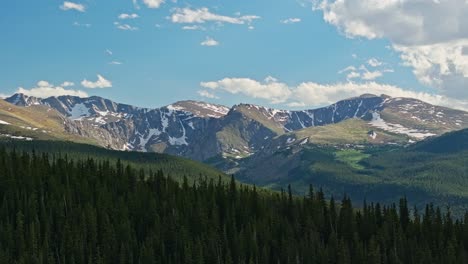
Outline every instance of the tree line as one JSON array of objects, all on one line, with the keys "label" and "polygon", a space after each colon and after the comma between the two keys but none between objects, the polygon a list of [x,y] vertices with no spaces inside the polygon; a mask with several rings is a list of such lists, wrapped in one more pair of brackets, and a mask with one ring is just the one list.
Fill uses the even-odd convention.
[{"label": "tree line", "polygon": [[291,188],[276,193],[258,189],[254,186],[240,185],[232,178],[230,184],[202,177],[192,184],[186,178],[180,183],[167,176],[168,172],[138,170],[117,160],[76,159],[64,156],[0,150],[0,263],[224,263],[425,263],[468,263],[468,214],[463,218],[454,218],[449,212],[428,204],[424,211],[411,210],[405,198],[393,205],[365,204],[361,209],[354,208],[348,196],[339,201],[325,198],[323,191],[310,188],[308,196],[293,197]]}]

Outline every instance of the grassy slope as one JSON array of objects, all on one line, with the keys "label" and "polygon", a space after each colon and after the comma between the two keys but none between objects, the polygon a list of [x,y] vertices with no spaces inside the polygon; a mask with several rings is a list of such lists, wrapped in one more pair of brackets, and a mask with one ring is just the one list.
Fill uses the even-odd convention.
[{"label": "grassy slope", "polygon": [[[82,143],[88,143],[95,144],[92,139],[84,138],[67,133],[64,128],[64,117],[55,110],[44,106],[19,107],[0,99],[0,120],[7,122],[11,125],[0,125],[0,134],[9,134],[15,136],[22,136],[45,140],[64,140]],[[0,137],[0,139],[5,139],[5,137]]]},{"label": "grassy slope", "polygon": [[238,106],[238,111],[242,113],[246,116],[257,121],[267,128],[279,135],[284,134],[284,128],[278,124],[278,123],[264,115],[263,113],[254,107],[250,108],[244,105],[240,105],[242,106]]},{"label": "grassy slope", "polygon": [[[351,144],[379,144],[391,142],[403,144],[409,142],[406,136],[391,133],[372,127],[366,121],[359,119],[350,119],[339,123],[325,126],[307,128],[290,133],[290,135],[294,135],[297,139],[308,138],[310,142],[317,144],[328,145]],[[373,140],[368,134],[369,131],[374,131],[377,133],[377,137]]]}]

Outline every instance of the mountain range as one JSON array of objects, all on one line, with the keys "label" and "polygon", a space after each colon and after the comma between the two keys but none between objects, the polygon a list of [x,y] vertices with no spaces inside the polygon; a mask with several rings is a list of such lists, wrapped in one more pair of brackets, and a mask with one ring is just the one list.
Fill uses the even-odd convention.
[{"label": "mountain range", "polygon": [[231,107],[195,101],[180,101],[164,107],[151,109],[121,104],[99,97],[82,98],[70,96],[39,98],[17,94],[0,101],[0,138],[7,142],[11,139],[38,142],[42,149],[51,141],[69,141],[94,145],[114,150],[164,153],[201,161],[237,178],[243,182],[278,190],[291,185],[297,193],[306,194],[310,184],[322,187],[326,193],[338,197],[346,193],[357,202],[365,199],[369,201],[390,202],[407,195],[417,206],[436,201],[440,205],[450,205],[462,211],[468,201],[468,168],[465,164],[468,157],[468,112],[433,105],[411,98],[397,98],[367,94],[343,100],[329,106],[315,109],[293,111],[273,109],[251,104],[239,104]]},{"label": "mountain range", "polygon": [[[326,107],[308,110],[294,111],[273,109],[251,104],[239,104],[231,107],[195,101],[181,101],[164,107],[151,109],[122,104],[96,96],[85,98],[70,96],[51,97],[42,99],[21,94],[16,94],[4,100],[16,106],[13,111],[11,106],[2,105],[4,118],[0,114],[0,119],[5,123],[14,124],[23,119],[18,128],[25,127],[37,131],[46,131],[33,122],[24,121],[29,113],[18,114],[12,118],[11,112],[32,110],[34,115],[43,114],[44,118],[49,117],[53,118],[56,131],[60,136],[85,141],[116,150],[124,150],[166,153],[203,161],[219,157],[236,160],[263,152],[270,152],[295,143],[308,144],[341,145],[351,144],[380,145],[396,144],[404,145],[434,136],[468,127],[468,112],[432,105],[412,98],[394,98],[384,95],[379,96],[366,94],[359,97],[346,99]],[[46,135],[35,135],[41,137]]]}]

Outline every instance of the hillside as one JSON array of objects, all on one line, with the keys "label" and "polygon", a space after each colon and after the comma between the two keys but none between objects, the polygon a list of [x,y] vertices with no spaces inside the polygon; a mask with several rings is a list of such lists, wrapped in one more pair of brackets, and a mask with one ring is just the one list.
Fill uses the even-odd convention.
[{"label": "hillside", "polygon": [[33,152],[40,153],[44,152],[50,155],[66,156],[77,159],[83,159],[92,158],[99,161],[103,161],[107,160],[114,164],[119,159],[124,165],[128,164],[137,169],[142,169],[147,172],[151,171],[155,172],[161,169],[167,175],[180,182],[185,175],[191,183],[197,180],[201,177],[206,177],[217,181],[219,178],[224,182],[230,181],[230,177],[216,169],[202,163],[187,159],[164,154],[136,152],[128,152],[111,150],[91,145],[60,141],[49,141],[35,140],[31,141],[11,140],[8,141],[0,141],[0,148],[4,148],[8,150],[15,150],[19,152]]},{"label": "hillside", "polygon": [[201,180],[198,184],[178,183],[161,171],[153,172],[144,179],[136,168],[118,163],[109,163],[97,160],[54,156],[50,154],[9,153],[0,149],[0,233],[0,263],[257,263],[355,264],[370,263],[467,263],[468,250],[464,245],[468,244],[468,223],[466,218],[457,220],[448,212],[443,214],[440,208],[428,204],[423,214],[411,211],[407,199],[399,199],[398,205],[366,204],[361,210],[353,206],[353,201],[346,196],[340,201],[324,198],[326,193],[309,188],[308,196],[294,197],[291,188],[280,193],[259,193],[255,187],[238,185],[233,181],[227,184],[212,180]]},{"label": "hillside", "polygon": [[437,137],[427,140],[421,142],[411,147],[412,150],[419,151],[435,153],[453,153],[465,151],[468,151],[468,129],[463,129],[465,130],[456,131],[445,134],[439,137]]},{"label": "hillside", "polygon": [[441,137],[442,143],[435,138],[427,140],[417,145],[405,148],[394,145],[377,147],[368,145],[343,147],[333,145],[329,146],[297,143],[253,155],[248,158],[239,160],[230,168],[242,181],[275,189],[285,188],[290,183],[299,194],[306,194],[309,183],[322,188],[327,192],[337,197],[341,197],[345,192],[357,201],[366,199],[375,202],[390,202],[398,197],[406,196],[414,202],[418,207],[431,202],[443,206],[448,206],[460,213],[468,209],[468,164],[468,148],[462,148],[463,143],[459,144],[460,148],[446,147],[440,150],[440,146],[454,146],[458,144],[462,132],[454,132]]},{"label": "hillside", "polygon": [[19,107],[0,99],[0,140],[10,138],[22,139],[63,140],[86,143],[97,144],[97,140],[90,138],[85,138],[70,132],[67,128],[73,128],[73,125],[70,120],[63,116],[56,110],[47,106],[39,105],[32,105],[29,107]]}]

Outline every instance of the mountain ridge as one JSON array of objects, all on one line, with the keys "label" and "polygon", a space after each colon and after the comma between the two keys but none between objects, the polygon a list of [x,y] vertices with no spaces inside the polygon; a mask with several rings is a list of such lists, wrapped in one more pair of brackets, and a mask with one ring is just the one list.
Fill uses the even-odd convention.
[{"label": "mountain ridge", "polygon": [[[403,144],[401,138],[408,143],[419,141],[425,138],[468,127],[468,112],[432,105],[413,98],[395,98],[385,95],[364,94],[360,96],[341,100],[331,105],[315,109],[297,110],[281,110],[258,105],[241,103],[231,107],[192,100],[179,101],[159,108],[144,108],[115,102],[111,100],[96,96],[85,98],[70,96],[51,97],[43,99],[20,94],[16,94],[4,100],[21,107],[43,106],[57,111],[67,119],[64,129],[71,134],[97,141],[99,145],[118,150],[149,151],[177,155],[202,161],[218,156],[237,159],[248,157],[266,147],[272,139],[290,133],[301,135],[312,143],[317,130],[313,127],[325,127],[345,121],[352,122],[359,122],[359,143],[372,144]],[[398,137],[385,137],[392,140],[373,140],[384,135],[398,135]],[[328,132],[332,134],[336,131],[332,129]],[[341,133],[345,138],[347,133]]]}]

